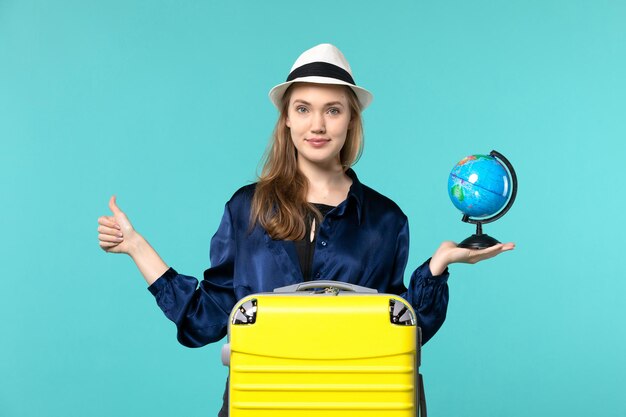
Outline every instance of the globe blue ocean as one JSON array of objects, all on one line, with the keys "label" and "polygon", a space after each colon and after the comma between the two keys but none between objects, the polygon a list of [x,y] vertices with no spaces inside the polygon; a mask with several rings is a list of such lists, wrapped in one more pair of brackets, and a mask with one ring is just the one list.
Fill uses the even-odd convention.
[{"label": "globe blue ocean", "polygon": [[472,155],[464,158],[454,167],[450,173],[448,181],[448,190],[451,201],[462,213],[474,218],[482,218],[494,215],[504,207],[509,197],[511,190],[511,180],[508,172],[497,159],[489,155]]}]

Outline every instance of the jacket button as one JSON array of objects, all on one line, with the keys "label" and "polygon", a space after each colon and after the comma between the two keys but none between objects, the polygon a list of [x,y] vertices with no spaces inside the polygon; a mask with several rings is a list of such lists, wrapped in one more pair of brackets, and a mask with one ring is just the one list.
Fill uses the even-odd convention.
[{"label": "jacket button", "polygon": [[322,246],[326,246],[327,244],[327,242],[326,241],[322,241],[321,244]]},{"label": "jacket button", "polygon": [[315,276],[316,278],[320,278],[321,277],[321,273],[319,272],[315,274]]}]

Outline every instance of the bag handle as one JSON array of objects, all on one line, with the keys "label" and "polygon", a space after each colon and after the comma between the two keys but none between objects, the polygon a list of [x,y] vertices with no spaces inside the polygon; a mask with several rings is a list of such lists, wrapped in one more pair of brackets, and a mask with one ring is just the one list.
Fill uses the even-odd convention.
[{"label": "bag handle", "polygon": [[316,281],[310,281],[277,288],[272,292],[279,293],[292,293],[315,289],[337,289],[341,291],[346,291],[360,293],[378,293],[378,290],[343,282],[328,280],[318,280]]}]

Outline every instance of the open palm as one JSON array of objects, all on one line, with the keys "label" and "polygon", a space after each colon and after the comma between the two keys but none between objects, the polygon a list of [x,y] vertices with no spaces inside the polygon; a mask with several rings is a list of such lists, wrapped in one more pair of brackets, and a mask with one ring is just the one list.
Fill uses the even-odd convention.
[{"label": "open palm", "polygon": [[473,264],[496,256],[503,252],[511,250],[515,248],[515,243],[500,243],[491,247],[483,249],[473,249],[461,248],[451,241],[444,241],[436,251],[431,260],[430,265],[433,275],[438,275],[442,273],[447,265],[454,263],[466,263]]}]

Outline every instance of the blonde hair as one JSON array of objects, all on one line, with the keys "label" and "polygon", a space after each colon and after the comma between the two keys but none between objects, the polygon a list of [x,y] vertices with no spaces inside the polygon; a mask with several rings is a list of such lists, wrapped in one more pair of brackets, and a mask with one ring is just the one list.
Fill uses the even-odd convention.
[{"label": "blonde hair", "polygon": [[[297,160],[297,151],[292,141],[290,129],[287,125],[287,112],[293,84],[284,93],[281,103],[280,113],[269,145],[262,159],[263,166],[253,197],[250,218],[251,228],[258,224],[265,229],[272,239],[281,240],[303,240],[306,230],[306,220],[308,213],[314,213],[317,219],[321,222],[321,214],[311,203],[307,202],[308,180],[298,169]],[[345,171],[357,162],[363,151],[363,129],[359,102],[352,89],[346,86],[349,107],[351,112],[351,122],[344,145],[340,152],[340,163]]]}]

